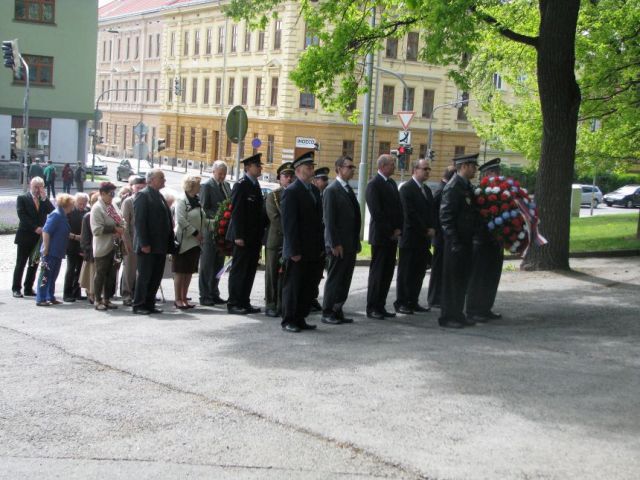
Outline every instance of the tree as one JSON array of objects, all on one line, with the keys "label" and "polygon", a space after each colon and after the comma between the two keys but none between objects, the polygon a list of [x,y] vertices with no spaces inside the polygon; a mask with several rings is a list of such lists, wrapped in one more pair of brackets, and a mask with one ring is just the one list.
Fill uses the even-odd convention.
[{"label": "tree", "polygon": [[[569,269],[569,234],[571,186],[575,162],[577,132],[581,93],[575,76],[576,36],[581,0],[372,0],[367,2],[348,0],[326,0],[319,2],[300,0],[300,12],[308,27],[318,33],[321,44],[306,50],[291,77],[299,87],[316,93],[324,108],[343,110],[363,88],[363,74],[359,64],[366,52],[381,48],[384,38],[404,36],[408,31],[419,31],[425,43],[419,55],[427,62],[454,66],[450,73],[462,84],[470,80],[465,71],[469,58],[482,52],[481,45],[488,35],[500,35],[535,61],[535,81],[541,115],[541,130],[536,195],[545,236],[551,241],[547,246],[530,248],[522,266],[532,269]],[[272,12],[286,0],[232,0],[228,12],[233,17],[246,19],[263,26]],[[585,3],[596,18],[600,9],[597,0]],[[377,24],[371,27],[368,20],[373,6],[377,12]]]}]

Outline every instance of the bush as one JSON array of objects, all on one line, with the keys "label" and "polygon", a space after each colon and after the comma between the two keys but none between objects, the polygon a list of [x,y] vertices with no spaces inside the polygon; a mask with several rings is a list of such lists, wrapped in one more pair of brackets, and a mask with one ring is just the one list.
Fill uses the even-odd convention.
[{"label": "bush", "polygon": [[[621,174],[617,174],[613,172],[606,172],[596,176],[596,185],[600,188],[603,193],[609,193],[625,185],[634,184],[640,184],[640,174],[631,174],[627,173]],[[593,177],[585,176],[586,175],[578,176],[574,177],[576,183],[592,185],[593,181]]]}]

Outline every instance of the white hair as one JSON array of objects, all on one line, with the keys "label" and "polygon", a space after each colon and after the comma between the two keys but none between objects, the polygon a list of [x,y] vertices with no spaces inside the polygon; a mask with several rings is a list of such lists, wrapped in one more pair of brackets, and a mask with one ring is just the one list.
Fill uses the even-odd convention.
[{"label": "white hair", "polygon": [[216,160],[213,164],[212,167],[212,171],[215,171],[219,169],[223,168],[226,170],[228,169],[227,165],[224,161],[220,160]]},{"label": "white hair", "polygon": [[82,198],[84,198],[87,202],[89,201],[89,197],[87,193],[82,192],[77,192],[75,195],[76,202],[77,201]]}]

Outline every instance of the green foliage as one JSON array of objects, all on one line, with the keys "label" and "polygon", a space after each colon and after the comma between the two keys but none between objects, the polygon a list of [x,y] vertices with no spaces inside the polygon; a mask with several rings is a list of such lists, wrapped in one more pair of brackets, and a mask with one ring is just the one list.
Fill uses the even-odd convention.
[{"label": "green foliage", "polygon": [[[609,193],[623,186],[633,184],[640,185],[640,174],[631,174],[611,172],[602,172],[596,176],[596,185],[600,188],[603,193]],[[593,179],[593,175],[575,175],[575,183],[592,185]]]}]

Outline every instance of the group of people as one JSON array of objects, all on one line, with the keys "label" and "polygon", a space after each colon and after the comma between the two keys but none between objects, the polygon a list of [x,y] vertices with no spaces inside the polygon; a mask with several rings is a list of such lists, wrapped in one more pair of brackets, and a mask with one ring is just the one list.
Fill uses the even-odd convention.
[{"label": "group of people", "polygon": [[[42,166],[39,159],[35,159],[37,160],[29,166],[28,175],[29,181],[37,177],[43,179],[46,190],[47,197],[56,198],[55,184],[57,176],[57,171],[51,160],[48,160],[46,166]],[[81,162],[78,162],[76,169],[74,170],[69,163],[65,163],[61,172],[63,192],[70,195],[72,186],[75,184],[77,192],[84,192],[84,183],[86,179],[86,171]]]},{"label": "group of people", "polygon": [[[225,305],[230,314],[253,314],[262,311],[249,302],[261,253],[265,246],[265,315],[281,318],[282,330],[293,333],[317,328],[305,320],[313,309],[321,310],[321,322],[332,325],[354,322],[344,312],[360,247],[361,210],[350,183],[357,167],[348,155],[335,161],[336,180],[329,183],[329,168],[316,169],[312,150],[279,167],[276,174],[280,187],[264,196],[258,180],[262,173],[261,153],[243,159],[244,175],[232,188],[226,180],[227,166],[223,161],[214,162],[212,176],[201,183],[201,177],[186,175],[180,197],[162,196],[165,179],[162,170],[151,170],[146,177],[131,176],[128,188],[116,198],[116,186],[105,181],[90,198],[81,192],[72,198],[68,193],[57,195],[55,208],[44,192],[45,183],[41,177],[32,178],[30,192],[18,197],[17,259],[12,289],[15,297],[22,297],[21,282],[25,266],[29,263],[24,281],[24,295],[35,295],[38,306],[56,305],[55,284],[62,258],[67,257],[63,301],[83,300],[82,287],[97,310],[113,310],[118,272],[122,266],[120,288],[123,304],[138,314],[161,313],[155,304],[168,254],[174,279],[175,309],[193,309],[188,293],[193,273],[199,273],[199,303],[204,306]],[[502,265],[502,248],[490,235],[474,206],[472,180],[478,167],[477,155],[458,157],[447,169],[434,195],[426,184],[432,169],[428,160],[420,159],[412,164],[412,177],[399,188],[393,178],[397,158],[385,154],[377,159],[377,172],[367,185],[366,201],[370,214],[369,237],[371,252],[366,305],[367,317],[377,319],[427,312],[433,307],[441,308],[439,323],[442,327],[460,328],[500,317],[492,310]],[[230,217],[224,240],[233,248],[228,281],[229,299],[222,299],[219,286],[221,276],[226,270],[225,257],[215,225],[221,202],[230,201]],[[397,261],[395,313],[385,308]],[[427,306],[420,305],[419,299],[427,269],[432,268]],[[480,167],[484,175],[496,174],[499,158]],[[321,305],[318,300],[322,275],[326,275]],[[33,289],[37,264],[41,264],[37,290]]]}]

